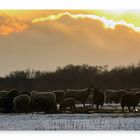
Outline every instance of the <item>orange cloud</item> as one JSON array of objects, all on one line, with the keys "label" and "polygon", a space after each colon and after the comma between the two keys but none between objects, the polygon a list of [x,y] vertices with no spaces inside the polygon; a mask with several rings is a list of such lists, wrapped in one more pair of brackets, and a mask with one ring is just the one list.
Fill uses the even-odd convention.
[{"label": "orange cloud", "polygon": [[102,22],[105,28],[109,28],[112,29],[116,28],[117,25],[122,25],[127,27],[137,32],[140,32],[140,27],[135,27],[135,25],[134,24],[125,22],[124,20],[118,21],[111,20],[111,19],[109,20],[102,16],[99,16],[91,14],[72,14],[68,12],[63,12],[65,13],[61,13],[54,15],[50,15],[46,17],[42,17],[33,19],[32,22],[32,23],[36,23],[40,22],[49,21],[58,20],[64,16],[68,16],[74,19],[83,19],[90,18],[88,19],[98,20]]},{"label": "orange cloud", "polygon": [[[56,15],[51,15],[44,17],[35,18],[31,19],[28,19],[28,21],[24,21],[20,19],[13,17],[8,16],[4,14],[2,15],[1,13],[0,18],[0,35],[8,35],[12,33],[22,32],[23,31],[29,28],[31,28],[32,25],[37,24],[44,22],[52,21],[56,22],[62,19],[64,19],[64,17],[70,17],[65,20],[70,20],[68,19],[70,18],[76,20],[81,20],[82,23],[85,20],[91,20],[96,21],[102,24],[102,26],[106,29],[110,29],[115,30],[119,27],[117,26],[123,26],[127,28],[128,30],[132,30],[139,33],[140,31],[140,27],[133,26],[135,25],[131,23],[128,23],[122,20],[120,21],[109,20],[104,17],[100,16],[98,16],[91,14],[72,14],[68,12],[62,12],[64,13],[54,14]],[[61,25],[60,23],[57,29],[62,27],[62,23]],[[71,28],[67,26],[67,27],[65,26],[65,28]],[[93,25],[88,25],[91,26]],[[68,21],[64,21],[66,22]],[[61,30],[60,28],[59,30]]]},{"label": "orange cloud", "polygon": [[[32,29],[37,34],[41,36],[39,42],[43,42],[44,49],[48,50],[48,56],[53,52],[51,56],[55,55],[54,56],[54,60],[49,67],[51,67],[57,64],[67,64],[72,63],[76,64],[87,63],[91,65],[96,64],[98,65],[107,64],[114,66],[121,64],[128,64],[139,60],[139,56],[140,46],[139,48],[140,40],[140,35],[139,31],[134,30],[130,25],[125,23],[120,25],[118,21],[115,25],[113,29],[112,26],[107,28],[105,26],[106,22],[104,22],[98,18],[81,17],[77,16],[67,13],[63,14],[59,14],[56,18],[55,16],[51,16],[44,18],[38,18],[33,20]],[[65,59],[60,61],[61,56]],[[45,40],[46,44],[44,47],[44,41]],[[49,56],[46,60],[50,60]],[[37,45],[37,40],[36,43]]]},{"label": "orange cloud", "polygon": [[6,15],[0,15],[0,35],[8,35],[12,33],[22,32],[23,31],[29,27],[27,23],[23,21],[17,19],[13,17],[10,17]]},{"label": "orange cloud", "polygon": [[[139,60],[139,56],[140,48],[139,46],[140,42],[140,33],[135,30],[129,26],[127,26],[124,24],[116,24],[114,28],[105,28],[105,23],[97,18],[95,19],[87,17],[80,18],[72,17],[76,15],[68,14],[63,14],[55,19],[55,16],[38,18],[25,22],[20,20],[16,20],[16,23],[22,23],[28,26],[28,29],[21,30],[18,34],[13,34],[6,37],[0,37],[1,46],[0,47],[2,53],[0,53],[0,63],[3,63],[3,59],[5,62],[1,68],[1,73],[9,72],[12,70],[21,69],[25,69],[29,67],[38,70],[52,70],[59,66],[63,66],[69,64],[81,64],[85,63],[91,65],[104,65],[109,64],[110,66],[114,66],[122,64],[126,65]],[[5,21],[5,27],[9,27],[10,23],[14,23],[11,18],[7,18],[2,21]],[[0,23],[2,25],[4,23]]]},{"label": "orange cloud", "polygon": [[72,39],[74,39],[70,41],[78,41],[80,42],[85,41],[85,44],[90,45],[90,46],[97,43],[97,45],[93,45],[98,47],[98,49],[101,48],[105,48],[105,49],[109,48],[109,47],[118,49],[119,50],[123,45],[123,48],[127,46],[128,48],[130,45],[135,46],[133,45],[138,46],[139,41],[140,37],[139,28],[134,26],[133,24],[130,24],[123,21],[117,22],[110,20],[105,19],[105,17],[101,17],[93,15],[81,14],[72,15],[72,14],[65,12],[67,13],[61,13],[57,15],[52,15],[45,17],[37,18],[32,20],[32,28],[33,28],[43,33],[49,34],[49,36],[62,36],[62,38]]}]

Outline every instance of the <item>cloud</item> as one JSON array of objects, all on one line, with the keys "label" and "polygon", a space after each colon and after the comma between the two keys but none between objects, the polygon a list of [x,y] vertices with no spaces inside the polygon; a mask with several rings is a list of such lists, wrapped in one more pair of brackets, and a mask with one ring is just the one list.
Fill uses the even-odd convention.
[{"label": "cloud", "polygon": [[66,41],[71,44],[71,42],[78,43],[77,46],[82,46],[84,45],[93,48],[99,51],[109,52],[116,53],[112,51],[116,51],[121,54],[123,50],[124,51],[128,52],[131,50],[131,52],[132,52],[139,48],[140,40],[140,36],[139,27],[135,27],[133,24],[127,23],[124,21],[120,21],[116,22],[112,20],[108,20],[104,17],[96,16],[97,15],[78,14],[74,15],[67,12],[64,13],[61,13],[56,15],[52,15],[45,17],[37,18],[32,20],[32,28],[38,30],[38,32],[41,32],[47,35],[48,33],[48,38],[53,38],[57,44],[63,44],[60,42],[66,42]]},{"label": "cloud", "polygon": [[0,49],[1,49],[0,56],[0,63],[3,64],[1,68],[1,73],[6,73],[12,70],[21,69],[25,69],[29,67],[38,70],[54,70],[58,66],[63,66],[69,64],[81,64],[85,63],[91,65],[104,65],[108,64],[113,67],[117,65],[126,65],[139,60],[140,45],[140,33],[133,28],[128,25],[130,24],[116,24],[112,23],[116,26],[112,28],[111,24],[109,28],[104,25],[108,23],[102,21],[99,17],[93,18],[83,17],[66,13],[65,14],[55,15],[58,17],[52,16],[42,17],[26,21],[22,21],[17,19],[12,20],[11,17],[0,20],[6,22],[0,22],[1,26],[4,23],[5,27],[14,22],[21,24],[26,24],[27,28],[20,30],[18,34],[14,34],[14,30],[11,35],[4,36],[0,36],[0,40],[1,44]]},{"label": "cloud", "polygon": [[74,19],[82,19],[89,18],[94,20],[98,20],[102,22],[103,23],[105,28],[109,28],[113,29],[118,25],[126,26],[127,27],[137,32],[140,32],[140,27],[135,27],[134,24],[125,22],[124,20],[118,21],[111,20],[111,19],[109,20],[102,16],[99,16],[91,14],[72,14],[68,12],[63,12],[65,13],[61,13],[54,15],[50,15],[46,17],[36,18],[32,20],[32,23],[34,23],[48,21],[58,20],[59,19],[66,15],[67,15]]},{"label": "cloud", "polygon": [[21,32],[28,28],[28,24],[25,22],[17,19],[13,17],[10,17],[4,14],[1,14],[0,17],[0,35],[8,35],[12,33],[16,33]]},{"label": "cloud", "polygon": [[[140,32],[140,27],[137,27],[133,25],[135,24],[125,22],[124,20],[119,21],[109,20],[102,16],[99,16],[91,14],[72,14],[68,12],[64,12],[62,13],[61,13],[53,15],[49,14],[51,15],[45,17],[41,17],[30,19],[27,20],[29,21],[24,21],[20,19],[13,17],[11,17],[5,14],[1,14],[0,17],[0,35],[8,35],[12,33],[22,32],[23,31],[29,28],[31,28],[32,25],[41,23],[42,22],[54,21],[59,21],[60,19],[64,19],[64,17],[70,17],[65,20],[69,20],[69,18],[74,19],[72,20],[77,20],[81,19],[81,22],[85,20],[92,19],[90,20],[97,21],[102,24],[102,26],[106,29],[110,29],[114,30],[119,26],[123,26],[127,28],[129,29],[127,30],[133,30],[135,32]],[[69,23],[66,21],[65,21],[65,22]]]},{"label": "cloud", "polygon": [[[32,28],[33,28],[45,34],[48,34],[50,39],[51,38],[55,39],[57,38],[57,42],[61,44],[61,40],[63,42],[64,37],[65,38],[74,42],[78,42],[84,44],[88,46],[93,46],[94,44],[94,48],[102,49],[106,49],[106,50],[110,49],[117,50],[122,50],[126,48],[133,48],[130,46],[138,46],[138,45],[140,38],[139,28],[134,26],[133,24],[127,23],[124,21],[120,21],[116,22],[112,20],[108,20],[104,17],[96,16],[97,15],[78,14],[74,15],[66,12],[65,13],[61,13],[56,15],[52,15],[45,17],[37,18],[32,20]],[[58,39],[62,38],[59,41]]]}]

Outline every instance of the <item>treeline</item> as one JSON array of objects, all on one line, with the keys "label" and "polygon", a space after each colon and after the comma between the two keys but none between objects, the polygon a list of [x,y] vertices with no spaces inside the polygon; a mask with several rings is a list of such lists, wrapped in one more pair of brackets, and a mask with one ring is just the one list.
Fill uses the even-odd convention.
[{"label": "treeline", "polygon": [[63,68],[59,67],[54,71],[53,72],[45,71],[36,71],[28,69],[23,71],[15,71],[10,73],[4,77],[0,77],[0,90],[7,89],[15,88],[21,91],[34,90],[45,91],[61,89],[65,89],[69,88],[80,89],[87,87],[89,83],[93,83],[96,87],[101,87],[99,88],[105,89],[112,88],[110,89],[127,88],[133,88],[140,87],[140,65],[130,65],[126,67],[125,66],[121,66],[113,68],[109,70],[109,68],[106,64],[106,66],[99,66],[79,65],[68,65],[64,67]]}]

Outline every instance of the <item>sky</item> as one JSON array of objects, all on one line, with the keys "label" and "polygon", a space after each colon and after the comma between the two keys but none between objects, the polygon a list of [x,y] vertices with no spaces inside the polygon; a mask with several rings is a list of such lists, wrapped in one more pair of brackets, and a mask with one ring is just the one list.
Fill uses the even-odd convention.
[{"label": "sky", "polygon": [[1,66],[0,71],[0,76],[7,74],[12,71],[19,70],[31,69],[44,71],[45,70],[53,71],[58,67],[62,67],[68,64],[81,65],[81,64],[96,65],[109,65],[111,68],[116,66],[123,65],[128,65],[134,63],[140,62],[139,54],[140,50],[140,11],[138,10],[1,10],[0,13],[0,62]]}]

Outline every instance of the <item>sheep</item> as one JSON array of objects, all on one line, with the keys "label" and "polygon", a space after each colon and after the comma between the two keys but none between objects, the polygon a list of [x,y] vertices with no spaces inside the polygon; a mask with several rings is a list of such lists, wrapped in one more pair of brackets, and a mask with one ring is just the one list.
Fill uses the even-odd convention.
[{"label": "sheep", "polygon": [[140,94],[140,91],[137,91],[136,94]]},{"label": "sheep", "polygon": [[46,98],[40,97],[38,98],[36,98],[34,102],[34,106],[37,112],[45,112],[46,113],[51,112],[55,112],[57,109],[56,104],[55,104],[50,100]]},{"label": "sheep", "polygon": [[[135,92],[135,94],[140,95],[140,91],[136,91],[138,92]],[[140,100],[139,101],[140,103]]]},{"label": "sheep", "polygon": [[128,93],[127,90],[121,89],[119,89],[116,96],[115,101],[116,103],[120,103],[121,101],[122,96]]},{"label": "sheep", "polygon": [[56,96],[56,103],[60,103],[62,101],[64,94],[65,91],[63,90],[55,90],[57,91],[52,91],[52,94],[53,92]]},{"label": "sheep", "polygon": [[34,90],[30,92],[30,96],[32,97],[37,91]]},{"label": "sheep", "polygon": [[93,85],[89,85],[89,87],[85,89],[81,90],[68,89],[65,91],[63,99],[68,98],[73,98],[77,101],[83,102],[82,103],[85,109],[85,103],[87,100],[90,94],[90,92],[93,92]]},{"label": "sheep", "polygon": [[113,103],[111,102],[116,100],[115,99],[117,91],[115,90],[108,89],[108,91],[107,89],[104,93],[105,97],[105,102],[108,103]]},{"label": "sheep", "polygon": [[38,108],[40,108],[40,110],[44,110],[45,106],[47,109],[48,110],[54,110],[55,111],[57,109],[56,104],[56,95],[54,93],[50,92],[38,92],[34,93],[31,97],[31,102],[33,111],[38,111]]},{"label": "sheep", "polygon": [[0,98],[0,108],[2,108],[2,109],[5,113],[9,113],[13,112],[13,100],[17,95],[18,97],[18,91],[14,89],[12,89],[9,91],[8,92],[6,95],[6,96]]},{"label": "sheep", "polygon": [[92,103],[92,108],[94,103],[96,106],[97,111],[98,109],[100,104],[101,108],[101,110],[104,103],[104,93],[100,92],[99,89],[95,88],[94,91],[93,97],[92,100],[93,98]]},{"label": "sheep", "polygon": [[8,91],[2,90],[4,91],[0,91],[0,97],[5,97],[7,95]]},{"label": "sheep", "polygon": [[[131,112],[134,110],[135,110],[135,108],[138,104],[140,96],[140,94],[126,94],[122,96],[121,102],[122,112],[124,112],[124,107],[127,106],[130,113]],[[133,109],[131,111],[131,107],[132,105]]]},{"label": "sheep", "polygon": [[8,112],[7,108],[6,107],[8,103],[8,98],[4,97],[0,97],[0,108],[1,112],[5,112],[4,113]]},{"label": "sheep", "polygon": [[17,96],[13,99],[13,110],[17,113],[25,113],[23,112],[28,113],[29,112],[30,106],[30,96],[26,94],[22,94]]},{"label": "sheep", "polygon": [[131,89],[132,92],[136,92],[140,91],[140,88],[135,88]]},{"label": "sheep", "polygon": [[16,89],[12,89],[7,93],[6,97],[13,98],[18,95],[19,95],[19,93]]},{"label": "sheep", "polygon": [[127,94],[127,90],[113,90],[109,89],[104,92],[105,98],[105,102],[108,103],[112,103],[114,100],[115,103],[119,103],[121,99],[122,96],[126,94]]},{"label": "sheep", "polygon": [[60,104],[60,110],[64,109],[64,110],[68,107],[72,108],[70,109],[75,108],[73,109],[77,108],[75,106],[75,99],[73,98],[67,98],[63,100],[62,100]]}]

